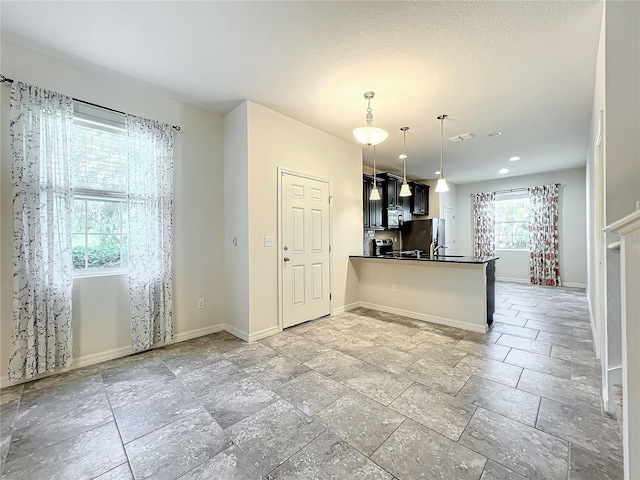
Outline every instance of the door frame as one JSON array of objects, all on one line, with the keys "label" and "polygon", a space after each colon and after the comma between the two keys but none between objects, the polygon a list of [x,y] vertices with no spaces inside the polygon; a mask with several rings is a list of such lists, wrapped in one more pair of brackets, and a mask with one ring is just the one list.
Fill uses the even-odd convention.
[{"label": "door frame", "polygon": [[[451,226],[451,230],[453,238],[451,243],[453,243],[454,247],[453,249],[455,254],[455,225],[456,215],[455,211],[456,211],[455,207],[447,205],[447,206],[442,205],[441,208],[441,218],[446,219],[445,211],[446,209],[450,209],[452,212],[453,223]],[[445,248],[445,253],[446,254],[451,253]],[[447,243],[447,239],[445,238],[445,247]],[[446,231],[446,220],[445,221],[445,233]],[[446,233],[445,236],[446,237]]]},{"label": "door frame", "polygon": [[329,207],[328,211],[329,219],[329,280],[329,315],[333,314],[332,286],[333,284],[333,227],[332,222],[333,198],[331,192],[331,181],[327,179],[300,172],[277,167],[277,212],[278,234],[276,243],[278,251],[277,257],[278,265],[277,272],[278,278],[277,282],[278,286],[278,331],[283,332],[283,263],[284,253],[282,249],[282,243],[283,239],[282,232],[282,196],[283,192],[282,185],[282,180],[284,175],[289,175],[320,182],[326,183],[328,187],[329,197]]}]

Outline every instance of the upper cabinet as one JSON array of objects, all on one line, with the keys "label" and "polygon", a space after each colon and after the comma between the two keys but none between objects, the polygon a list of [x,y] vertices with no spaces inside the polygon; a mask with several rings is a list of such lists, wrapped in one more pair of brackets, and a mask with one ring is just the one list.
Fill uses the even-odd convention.
[{"label": "upper cabinet", "polygon": [[430,187],[421,183],[415,182],[409,182],[410,187],[413,195],[410,198],[410,213],[416,215],[428,215],[429,211],[429,191]]},{"label": "upper cabinet", "polygon": [[373,176],[367,175],[363,175],[363,225],[365,229],[376,230],[384,230],[383,219],[383,211],[384,191],[386,187],[386,182],[383,178],[379,177],[376,178],[377,187],[379,190],[380,195],[383,200],[376,200],[378,201],[369,200],[369,197],[373,188]]},{"label": "upper cabinet", "polygon": [[429,207],[429,186],[416,182],[408,182],[413,196],[407,197],[400,197],[399,193],[403,182],[403,177],[390,173],[380,173],[376,178],[381,200],[375,201],[369,200],[373,185],[373,175],[363,175],[363,228],[373,230],[394,230],[399,228],[398,223],[409,221],[413,215],[428,215]]},{"label": "upper cabinet", "polygon": [[403,197],[398,196],[403,182],[403,178],[394,174],[389,173],[385,173],[380,176],[386,180],[386,185],[385,194],[383,198],[384,204],[386,208],[395,209],[403,209]]}]

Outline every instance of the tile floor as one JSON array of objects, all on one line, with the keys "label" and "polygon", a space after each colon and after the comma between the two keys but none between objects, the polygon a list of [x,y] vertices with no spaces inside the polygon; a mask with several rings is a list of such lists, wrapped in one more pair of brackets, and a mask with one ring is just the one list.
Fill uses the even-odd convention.
[{"label": "tile floor", "polygon": [[155,479],[242,479],[467,479],[471,480],[542,479],[622,479],[621,439],[616,422],[602,415],[598,390],[600,381],[599,366],[592,351],[585,293],[577,290],[498,283],[496,321],[489,334],[479,334],[363,309],[303,324],[249,345],[224,332],[2,390],[0,459],[4,479]]}]

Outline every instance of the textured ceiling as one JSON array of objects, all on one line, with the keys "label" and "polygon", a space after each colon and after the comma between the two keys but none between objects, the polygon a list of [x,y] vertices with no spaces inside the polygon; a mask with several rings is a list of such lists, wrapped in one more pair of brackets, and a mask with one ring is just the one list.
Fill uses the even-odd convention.
[{"label": "textured ceiling", "polygon": [[[108,71],[153,85],[174,98],[224,115],[242,100],[248,98],[305,123],[354,143],[352,129],[365,124],[366,101],[361,97],[367,89],[377,92],[373,101],[374,125],[387,129],[391,137],[377,148],[379,167],[399,172],[403,169],[397,155],[402,152],[401,126],[410,126],[407,138],[408,175],[420,179],[433,178],[440,161],[440,125],[436,117],[446,112],[445,137],[472,130],[478,137],[461,143],[445,142],[445,173],[454,184],[497,178],[499,168],[509,167],[511,176],[585,165],[594,87],[596,55],[603,7],[601,2],[576,1],[402,2],[243,2],[239,1],[111,2],[17,2],[1,1],[2,40],[99,71]],[[371,164],[371,152],[365,149],[365,163]],[[518,162],[507,161],[514,154],[523,158]],[[486,136],[497,129],[503,133],[498,137]]]}]

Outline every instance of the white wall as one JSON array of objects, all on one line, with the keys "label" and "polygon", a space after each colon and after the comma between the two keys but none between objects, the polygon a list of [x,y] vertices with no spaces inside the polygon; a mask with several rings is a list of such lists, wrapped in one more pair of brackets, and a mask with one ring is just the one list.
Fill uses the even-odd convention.
[{"label": "white wall", "polygon": [[[585,168],[578,168],[525,176],[505,178],[471,184],[457,185],[456,192],[456,254],[473,255],[473,214],[471,194],[476,193],[527,187],[561,182],[559,213],[559,256],[561,277],[564,285],[586,286],[587,281],[586,258],[586,213]],[[496,263],[496,277],[500,279],[510,279],[518,281],[529,282],[529,251],[512,251],[498,250],[495,254],[501,258]]]},{"label": "white wall", "polygon": [[[631,377],[622,368],[624,354],[620,273],[620,251],[606,249],[605,245],[617,241],[619,236],[608,233],[603,240],[601,229],[636,210],[640,195],[640,74],[640,3],[634,2],[606,1],[599,46],[588,160],[587,162],[589,202],[593,207],[593,221],[589,223],[590,278],[589,293],[593,329],[603,372],[603,398],[606,411],[615,412],[612,390],[614,385],[626,382],[629,390],[624,395],[640,393],[640,379]],[[638,451],[639,438],[634,427],[631,438],[625,431],[625,478],[634,478],[630,472],[640,471],[640,460],[629,453]],[[596,138],[599,114],[604,109],[604,130],[600,152],[593,148]],[[631,418],[640,419],[640,408],[637,402],[631,402],[623,416],[625,423]],[[640,291],[640,285],[632,285],[631,290]],[[637,341],[633,340],[630,349],[637,348]]]},{"label": "white wall", "polygon": [[[87,70],[2,42],[1,72],[8,77],[133,114],[181,126],[183,130],[174,136],[174,328],[177,339],[200,333],[223,323],[224,289],[223,230],[222,119],[217,115],[184,105],[144,85],[113,75]],[[125,275],[94,278],[79,278],[74,280],[73,299],[74,356],[76,361],[91,362],[128,352],[130,344],[129,312]],[[0,88],[2,112],[2,131],[0,249],[0,293],[1,303],[0,378],[6,378],[11,333],[12,289],[12,215],[11,158],[9,138],[8,111],[10,89],[5,85]],[[206,310],[196,310],[196,300],[200,297],[206,297]]]},{"label": "white wall", "polygon": [[[605,223],[610,224],[635,211],[640,198],[640,86],[640,2],[605,1],[604,39],[604,101],[605,121],[604,144],[605,184],[602,192],[600,185],[595,184],[596,194],[605,200]],[[606,351],[603,355],[603,392],[607,411],[613,411],[613,402],[608,400],[611,396],[611,387],[615,384],[626,385],[623,392],[626,410],[623,414],[623,435],[625,479],[637,478],[640,471],[640,459],[637,454],[640,448],[640,434],[638,430],[640,419],[640,380],[637,373],[638,364],[623,363],[635,360],[632,352],[637,349],[638,338],[627,338],[623,341],[624,331],[634,331],[622,323],[621,313],[623,308],[620,284],[620,251],[606,250],[606,299],[601,291],[599,302],[606,302],[606,315],[604,319],[596,317],[596,327],[605,323]],[[597,114],[596,109],[602,102],[602,90],[596,92],[593,115]],[[640,292],[640,284],[626,286],[628,291]],[[619,236],[607,234],[606,242],[610,243],[617,240]],[[627,319],[627,324],[638,321],[637,317]]]},{"label": "white wall", "polygon": [[243,102],[224,117],[224,233],[226,301],[226,322],[231,332],[245,339],[249,328],[249,203],[248,172],[249,165],[248,150],[248,119],[247,103]]},{"label": "white wall", "polygon": [[[608,1],[605,5],[605,186],[605,224],[611,224],[636,210],[636,202],[640,201],[640,142],[638,134],[640,129],[640,53],[638,27],[640,22],[638,2],[624,2]],[[607,249],[606,253],[607,315],[608,368],[611,385],[621,383],[622,347],[622,337],[620,285],[620,251]],[[619,235],[606,234],[607,245],[619,240]]]},{"label": "white wall", "polygon": [[604,294],[606,286],[604,259],[606,254],[603,229],[606,225],[605,212],[605,142],[605,118],[603,113],[605,108],[605,38],[606,18],[603,14],[599,42],[595,75],[594,98],[593,103],[586,169],[587,197],[587,246],[588,296],[593,336],[596,355],[602,359],[606,349],[605,345],[606,333],[605,315],[606,301]]},{"label": "white wall", "polygon": [[279,241],[272,247],[264,247],[263,239],[267,234],[277,238],[278,227],[277,168],[281,168],[329,180],[333,198],[331,211],[332,237],[332,309],[338,309],[358,300],[357,278],[349,261],[349,255],[359,255],[362,250],[362,156],[361,147],[332,136],[280,114],[254,102],[248,101],[248,136],[249,168],[248,175],[249,197],[249,250],[250,334],[255,336],[278,327],[278,286],[277,281]]}]

